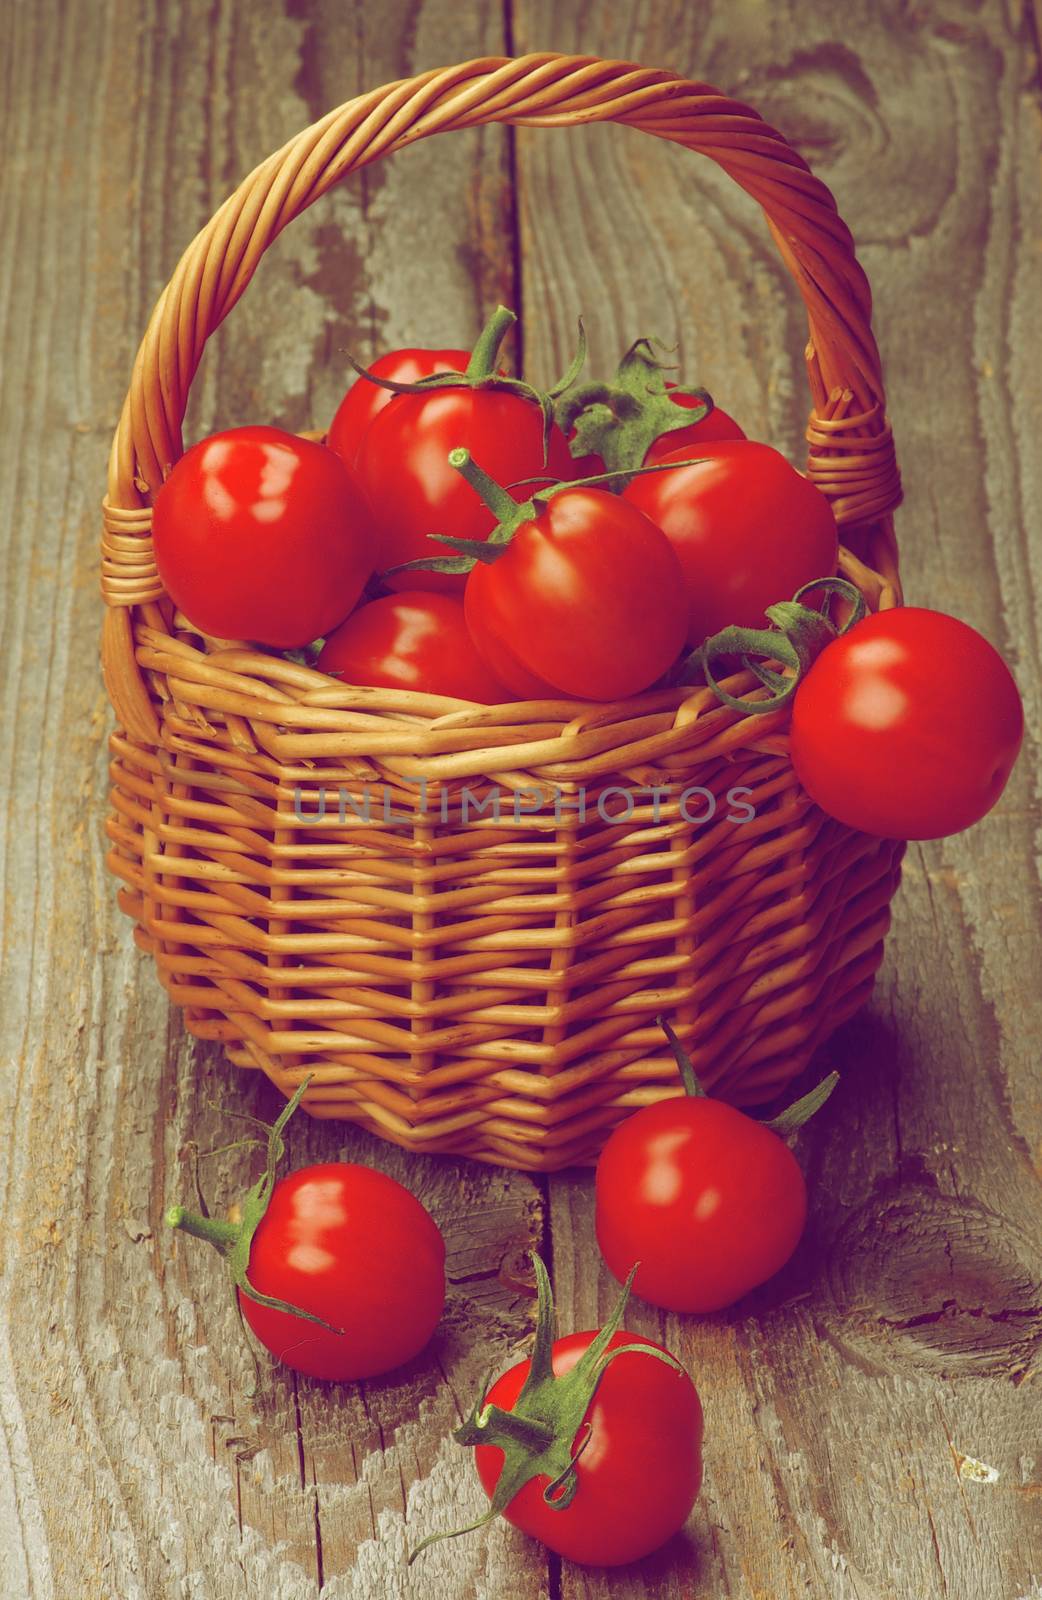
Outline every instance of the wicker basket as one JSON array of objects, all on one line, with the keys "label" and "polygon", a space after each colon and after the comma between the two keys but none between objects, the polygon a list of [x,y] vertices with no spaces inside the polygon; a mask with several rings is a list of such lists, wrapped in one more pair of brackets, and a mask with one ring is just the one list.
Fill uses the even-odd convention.
[{"label": "wicker basket", "polygon": [[248,645],[200,639],[173,611],[157,576],[150,537],[150,500],[181,452],[185,401],[207,338],[230,312],[280,230],[348,172],[431,134],[496,121],[532,127],[618,121],[708,155],[758,201],[809,313],[810,476],[830,497],[845,538],[841,567],[878,607],[900,602],[891,515],[900,493],[865,280],[829,192],[757,113],[706,86],[626,63],[548,54],[478,60],[377,89],[329,114],[255,169],[190,245],[158,303],[141,346],[111,455],[102,560],[104,677],[116,714],[109,866],[123,881],[120,900],[193,1034],[223,1042],[236,1065],[261,1068],[286,1094],[313,1073],[304,1104],[315,1116],[351,1119],[406,1147],[543,1171],[593,1159],[612,1126],[631,1110],[679,1089],[654,1018],[670,1015],[707,1086],[737,1103],[762,1103],[785,1088],[820,1042],[866,999],[880,958],[902,847],[853,833],[821,815],[802,792],[788,762],[784,713],[748,718],[720,705],[705,688],[649,692],[624,704],[529,703],[490,708],[407,692],[352,688]]}]

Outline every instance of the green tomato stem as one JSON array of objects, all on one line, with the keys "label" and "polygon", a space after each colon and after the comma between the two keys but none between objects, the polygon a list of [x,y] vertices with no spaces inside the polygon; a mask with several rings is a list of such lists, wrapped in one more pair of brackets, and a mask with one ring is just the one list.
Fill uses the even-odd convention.
[{"label": "green tomato stem", "polygon": [[223,1221],[193,1212],[181,1205],[174,1205],[164,1214],[167,1225],[210,1243],[223,1254],[227,1254],[238,1240],[241,1232],[241,1225]]},{"label": "green tomato stem", "polygon": [[483,328],[474,346],[464,374],[467,379],[479,380],[495,374],[502,344],[507,333],[517,320],[517,315],[511,310],[500,304],[492,314]]},{"label": "green tomato stem", "polygon": [[671,1050],[678,1067],[686,1095],[695,1098],[706,1098],[705,1092],[696,1075],[690,1058],[671,1024],[662,1015],[655,1019],[665,1034]]},{"label": "green tomato stem", "polygon": [[[699,423],[713,410],[713,402],[706,390],[683,387],[667,389],[665,374],[669,369],[654,353],[655,340],[646,337],[637,340],[624,355],[612,383],[588,383],[564,393],[555,406],[556,421],[566,434],[574,427],[571,451],[576,459],[591,453],[599,454],[608,468],[618,471],[620,480],[627,480],[640,468],[651,445],[662,436]],[[697,401],[690,409],[676,405],[675,398],[681,396]]]},{"label": "green tomato stem", "polygon": [[253,1238],[266,1212],[276,1181],[276,1168],[284,1153],[282,1133],[289,1119],[297,1108],[311,1080],[310,1075],[298,1088],[273,1125],[268,1128],[265,1171],[243,1198],[241,1205],[242,1222],[233,1224],[192,1212],[180,1205],[170,1206],[164,1218],[170,1227],[186,1232],[212,1245],[226,1259],[234,1297],[240,1293],[257,1304],[295,1316],[338,1334],[344,1332],[319,1317],[290,1303],[258,1291],[249,1280],[248,1271]]},{"label": "green tomato stem", "polygon": [[[777,603],[767,608],[766,617],[774,626],[770,629],[751,629],[732,625],[711,636],[691,654],[681,672],[681,682],[696,670],[720,701],[748,715],[764,715],[781,709],[795,693],[815,660],[831,642],[857,624],[867,612],[864,598],[854,584],[831,575],[803,586],[792,600]],[[738,656],[771,692],[768,696],[757,700],[733,696],[715,678],[714,665],[718,659]],[[841,626],[837,626],[826,613],[834,596],[850,605],[850,612]],[[824,611],[803,603],[803,597],[815,591],[824,601]],[[787,672],[783,675],[753,659],[757,657],[778,661]]]},{"label": "green tomato stem", "polygon": [[467,449],[458,446],[449,453],[448,462],[465,480],[495,517],[499,526],[515,524],[521,504],[502,486],[493,479],[472,457]]}]

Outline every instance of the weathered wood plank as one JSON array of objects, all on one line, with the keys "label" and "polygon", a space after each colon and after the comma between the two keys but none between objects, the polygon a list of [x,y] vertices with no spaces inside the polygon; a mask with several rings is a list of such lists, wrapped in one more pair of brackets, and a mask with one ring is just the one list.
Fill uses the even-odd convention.
[{"label": "weathered wood plank", "polygon": [[[421,1192],[447,1233],[454,1286],[448,1317],[429,1355],[387,1383],[332,1389],[275,1373],[257,1396],[216,1260],[161,1231],[162,1211],[188,1184],[187,1145],[226,1142],[232,1109],[271,1115],[280,1099],[263,1081],[186,1042],[149,965],[135,954],[102,862],[108,716],[97,670],[97,523],[108,445],[145,318],[178,253],[241,174],[319,112],[358,90],[444,59],[502,48],[500,5],[427,2],[156,5],[145,0],[78,0],[5,9],[4,232],[0,247],[4,560],[2,754],[4,798],[3,1095],[0,1380],[0,1593],[12,1600],[157,1600],[169,1597],[315,1596],[434,1595],[543,1595],[546,1560],[509,1531],[433,1550],[414,1578],[402,1566],[406,1540],[481,1509],[470,1463],[445,1435],[498,1351],[529,1327],[529,1303],[498,1279],[499,1267],[539,1236],[540,1195],[528,1179],[440,1162],[423,1165],[335,1124],[301,1124],[291,1132],[294,1161],[349,1154],[394,1172]],[[204,361],[188,424],[191,433],[265,417],[293,427],[328,420],[345,383],[345,345],[364,353],[413,338],[464,343],[477,329],[481,304],[511,295],[510,207],[503,136],[495,130],[420,149],[348,186],[286,233]],[[251,1171],[248,1152],[207,1162],[210,1193],[229,1200]]]},{"label": "weathered wood plank", "polygon": [[[96,505],[107,446],[138,333],[178,250],[250,163],[353,88],[502,44],[498,5],[410,4],[79,3],[10,7],[2,130],[7,230],[0,248],[4,558],[4,942],[0,969],[8,1139],[0,1150],[0,1592],[17,1596],[308,1596],[443,1595],[557,1594],[557,1566],[505,1528],[433,1551],[413,1579],[400,1565],[408,1530],[453,1524],[481,1505],[466,1458],[442,1439],[484,1365],[528,1320],[497,1270],[538,1233],[534,1187],[439,1162],[425,1194],[449,1234],[454,1303],[430,1363],[343,1396],[275,1375],[255,1399],[214,1260],[161,1236],[158,1218],[186,1181],[185,1142],[223,1139],[225,1120],[208,1102],[271,1114],[274,1093],[186,1044],[149,969],[134,957],[100,864],[106,709],[94,672]],[[835,1103],[803,1141],[816,1202],[808,1238],[791,1270],[737,1317],[680,1322],[634,1306],[630,1326],[668,1339],[689,1361],[707,1401],[707,1487],[686,1536],[633,1574],[561,1574],[564,1595],[1018,1598],[1041,1592],[1037,1375],[1039,1203],[1037,765],[1025,762],[1000,811],[968,839],[912,853],[873,1026],[854,1026],[832,1052],[847,1074]],[[1038,418],[1037,121],[1026,13],[988,4],[877,8],[652,4],[618,8],[516,0],[514,48],[577,48],[678,65],[745,95],[790,133],[836,189],[874,281],[910,498],[902,522],[910,595],[960,611],[1012,651],[1038,729]],[[795,451],[803,421],[800,312],[751,208],[705,165],[631,134],[522,135],[526,307],[534,370],[554,369],[584,308],[602,364],[640,327],[681,334],[681,356],[750,427]],[[432,335],[462,342],[511,279],[502,140],[493,133],[424,145],[340,193],[286,234],[202,367],[191,432],[266,414],[293,427],[328,416],[343,380],[339,350]],[[589,1181],[554,1184],[554,1256],[563,1319],[590,1326],[611,1301],[592,1241]],[[304,1123],[290,1141],[294,1161],[347,1149],[414,1182],[418,1167],[368,1140]],[[211,1192],[225,1196],[247,1177],[244,1158],[212,1161]],[[960,1452],[1000,1470],[992,1485],[958,1475]]]},{"label": "weathered wood plank", "polygon": [[[636,1305],[628,1322],[685,1355],[704,1393],[707,1417],[707,1486],[684,1538],[638,1571],[604,1577],[564,1566],[563,1596],[819,1597],[823,1600],[958,1600],[1038,1594],[1042,1580],[1039,1344],[1042,1339],[1042,1189],[1040,1185],[1038,748],[1032,743],[998,811],[968,837],[911,850],[884,976],[868,1017],[850,1026],[827,1054],[846,1081],[801,1143],[814,1190],[809,1234],[789,1271],[737,1314],[706,1320],[666,1318]],[[515,46],[583,50],[675,66],[750,101],[787,133],[834,190],[871,276],[908,496],[900,519],[909,597],[964,615],[1011,655],[1038,735],[1040,535],[1037,436],[1042,394],[1030,332],[1039,314],[1037,64],[1025,13],[994,4],[916,8],[729,4],[612,8],[517,0]],[[676,340],[687,377],[706,384],[750,429],[798,457],[807,401],[800,379],[804,321],[754,207],[705,162],[616,129],[519,133],[517,146],[528,356],[544,372],[559,362],[580,307],[604,366],[640,331]],[[575,1325],[594,1325],[615,1292],[593,1249],[591,1184],[570,1176],[550,1184],[558,1302]],[[962,1456],[980,1458],[998,1471],[994,1484],[968,1480]]]}]

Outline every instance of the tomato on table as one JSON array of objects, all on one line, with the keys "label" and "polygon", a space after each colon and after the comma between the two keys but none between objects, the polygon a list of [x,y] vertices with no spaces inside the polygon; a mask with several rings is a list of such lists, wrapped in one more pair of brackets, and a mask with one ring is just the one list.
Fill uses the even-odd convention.
[{"label": "tomato on table", "polygon": [[838,557],[838,531],[829,500],[774,448],[756,441],[728,439],[698,445],[699,461],[690,463],[688,449],[664,451],[656,463],[660,468],[676,462],[676,468],[634,478],[622,495],[662,529],[681,562],[689,609],[687,641],[694,646],[731,624],[751,628],[761,625],[765,609],[814,580],[834,573]]},{"label": "tomato on table", "polygon": [[275,1171],[283,1150],[281,1134],[311,1080],[301,1085],[268,1132],[266,1169],[241,1201],[241,1221],[229,1222],[174,1206],[165,1214],[168,1225],[211,1243],[226,1260],[243,1319],[275,1358],[300,1373],[329,1380],[361,1379],[390,1371],[421,1352],[441,1318],[445,1294],[445,1244],[437,1225],[421,1202],[397,1181],[373,1168],[344,1162],[311,1165],[278,1179]]},{"label": "tomato on table", "polygon": [[686,1093],[637,1110],[614,1129],[599,1158],[595,1176],[597,1241],[606,1264],[620,1282],[635,1268],[633,1292],[657,1306],[675,1311],[707,1313],[724,1309],[775,1274],[789,1260],[804,1230],[807,1207],[806,1184],[795,1156],[775,1131],[734,1107],[704,1095],[671,1027],[666,1031],[682,1072]]},{"label": "tomato on table", "polygon": [[854,829],[877,836],[900,839],[930,839],[958,833],[983,817],[999,800],[1015,763],[1023,738],[1023,710],[1015,681],[1000,655],[980,633],[956,618],[921,607],[903,606],[872,614],[824,647],[795,692],[790,733],[791,760],[802,786],[823,811]]},{"label": "tomato on table", "polygon": [[181,457],[157,494],[153,511],[152,536],[159,576],[171,598],[192,625],[212,637],[255,641],[279,648],[299,647],[332,629],[352,609],[374,567],[378,548],[371,512],[340,459],[325,447],[274,427],[250,426],[220,432],[196,444]]},{"label": "tomato on table", "polygon": [[389,1371],[414,1357],[427,1344],[442,1315],[445,1292],[443,1238],[426,1208],[398,1182],[373,1168],[344,1162],[315,1165],[295,1171],[277,1182],[249,1250],[249,1283],[252,1288],[319,1317],[341,1333],[302,1320],[298,1315],[259,1303],[239,1286],[238,1295],[243,1316],[259,1340],[276,1359],[298,1371],[332,1380],[360,1379]]},{"label": "tomato on table", "polygon": [[[683,1526],[697,1498],[701,1481],[702,1410],[696,1389],[687,1374],[641,1353],[641,1349],[664,1350],[644,1337],[619,1329],[608,1342],[607,1351],[630,1349],[607,1366],[571,1447],[584,1446],[576,1464],[576,1492],[568,1508],[559,1511],[545,1503],[546,1476],[529,1479],[503,1512],[512,1524],[571,1561],[608,1567],[638,1560],[656,1550]],[[507,1371],[489,1390],[485,1402],[512,1411],[532,1365],[527,1359]],[[553,1344],[552,1369],[558,1376],[568,1373],[597,1336],[593,1330],[560,1337]],[[504,1451],[496,1446],[477,1445],[475,1465],[486,1494],[491,1500],[504,1465]]]},{"label": "tomato on table", "polygon": [[456,596],[415,590],[404,590],[369,602],[357,610],[325,640],[316,667],[348,684],[389,687],[441,695],[488,704],[500,704],[512,698],[510,691],[498,682],[478,652],[467,627],[462,603]]},{"label": "tomato on table", "polygon": [[682,1364],[663,1347],[621,1328],[630,1285],[626,1284],[605,1326],[556,1338],[552,1293],[543,1261],[533,1255],[538,1293],[538,1318],[532,1356],[515,1364],[492,1384],[454,1435],[459,1444],[475,1447],[475,1466],[490,1503],[489,1512],[471,1527],[429,1535],[414,1549],[410,1562],[432,1542],[471,1531],[499,1515],[569,1560],[597,1566],[619,1566],[650,1554],[683,1527],[700,1489],[703,1418],[698,1392]]}]

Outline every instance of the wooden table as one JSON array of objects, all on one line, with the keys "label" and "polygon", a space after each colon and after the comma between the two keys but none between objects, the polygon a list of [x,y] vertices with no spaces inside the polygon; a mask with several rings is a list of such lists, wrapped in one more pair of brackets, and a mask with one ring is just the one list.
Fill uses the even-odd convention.
[{"label": "wooden table", "polygon": [[[369,1159],[421,1189],[449,1238],[452,1303],[429,1356],[390,1380],[331,1390],[276,1370],[256,1393],[215,1257],[163,1230],[163,1208],[188,1189],[188,1147],[225,1141],[230,1110],[274,1114],[277,1092],[187,1039],[118,912],[103,862],[108,712],[97,668],[97,534],[105,459],[139,334],[178,253],[241,175],[303,124],[364,87],[456,58],[537,48],[581,50],[670,65],[750,100],[791,137],[837,194],[872,279],[908,496],[900,518],[908,596],[965,616],[1005,650],[1018,673],[1033,733],[1039,719],[1040,295],[1037,60],[1031,13],[1015,0],[923,0],[922,5],[736,0],[584,4],[577,0],[179,0],[7,0],[0,17],[3,102],[2,358],[4,910],[0,1418],[0,1593],[8,1600],[324,1599],[535,1600],[536,1596],[673,1600],[1014,1600],[1042,1595],[1042,1131],[1037,746],[1028,749],[998,810],[968,836],[910,851],[886,965],[873,1005],[825,1053],[844,1081],[799,1145],[814,1195],[806,1242],[785,1274],[729,1316],[680,1320],[634,1305],[629,1325],[669,1343],[695,1374],[707,1411],[706,1486],[686,1533],[641,1567],[608,1575],[562,1565],[504,1525],[435,1549],[407,1575],[402,1552],[418,1532],[463,1521],[483,1506],[470,1461],[446,1436],[480,1379],[531,1327],[532,1300],[514,1278],[535,1243],[551,1257],[564,1324],[594,1326],[614,1294],[592,1244],[590,1176],[570,1173],[545,1183],[464,1163],[413,1160],[335,1124],[295,1126],[291,1159]],[[524,310],[527,370],[546,379],[562,365],[581,310],[602,368],[640,330],[679,340],[679,362],[759,435],[800,456],[802,312],[754,207],[705,162],[613,127],[574,133],[485,131],[431,142],[359,176],[287,232],[205,360],[191,405],[190,436],[247,420],[323,425],[349,377],[345,357],[407,342],[465,344],[497,298]],[[211,1197],[228,1201],[252,1169],[244,1150],[204,1164]]]}]

